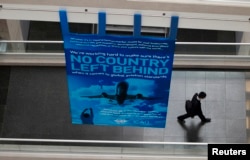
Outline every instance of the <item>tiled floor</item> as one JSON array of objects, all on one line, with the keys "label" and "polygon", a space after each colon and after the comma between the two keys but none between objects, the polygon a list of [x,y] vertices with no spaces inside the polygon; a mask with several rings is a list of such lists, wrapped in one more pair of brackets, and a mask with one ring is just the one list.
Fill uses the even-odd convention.
[{"label": "tiled floor", "polygon": [[[96,144],[91,147],[63,145],[50,146],[46,145],[14,145],[1,143],[0,148],[0,159],[12,160],[13,159],[23,160],[31,159],[40,160],[40,156],[49,160],[54,158],[65,159],[131,159],[170,159],[183,160],[188,158],[200,160],[206,159],[207,147],[200,142],[211,143],[247,143],[246,126],[250,126],[246,121],[246,107],[249,103],[248,88],[248,73],[242,72],[187,71],[173,71],[166,128],[162,129],[148,128],[124,127],[90,126],[72,125],[70,121],[67,94],[67,89],[65,69],[58,67],[12,67],[9,82],[3,130],[1,138],[32,138],[65,139],[100,140],[148,142],[165,142],[170,144],[163,145],[141,144],[134,145],[124,144]],[[190,99],[194,93],[202,90],[207,92],[207,97],[202,103],[204,114],[212,119],[212,123],[201,124],[199,118],[187,119],[185,124],[180,124],[176,121],[176,117],[184,112],[184,103],[186,99]],[[186,142],[198,142],[196,145],[184,144]],[[2,74],[6,78],[9,74]]]},{"label": "tiled floor", "polygon": [[[174,71],[172,78],[166,128],[162,129],[148,128],[124,127],[93,126],[83,125],[72,125],[70,118],[65,69],[62,67],[13,67],[11,71],[10,81],[2,137],[13,138],[38,138],[61,139],[109,140],[120,140],[174,142],[201,142],[244,143],[247,141],[246,134],[246,123],[245,72],[223,72],[201,71]],[[187,119],[185,124],[181,125],[176,121],[176,117],[185,112],[184,105],[185,100],[192,98],[193,94],[200,91],[207,91],[207,98],[202,103],[203,112],[208,117],[212,118],[212,122],[201,125],[198,117],[191,119]]]},{"label": "tiled floor", "polygon": [[[245,72],[230,72],[192,71],[194,72],[186,71],[176,71],[173,73],[172,80],[171,91],[169,108],[165,138],[166,141],[173,139],[177,141],[211,142],[233,143],[234,142],[246,142],[246,129],[245,117],[246,113],[245,104]],[[183,107],[185,99],[190,99],[194,93],[200,91],[206,91],[207,97],[202,103],[203,112],[207,117],[212,118],[212,122],[202,125],[199,124],[200,121],[198,117],[186,121],[185,126],[180,125],[176,125],[175,117],[185,111]],[[184,137],[184,140],[180,137]]]},{"label": "tiled floor", "polygon": [[247,142],[250,143],[250,72],[246,72],[246,121],[247,137]]},{"label": "tiled floor", "polygon": [[4,114],[7,101],[7,97],[9,81],[10,71],[10,67],[1,67],[0,70],[0,135],[2,132],[3,122],[4,118]]}]

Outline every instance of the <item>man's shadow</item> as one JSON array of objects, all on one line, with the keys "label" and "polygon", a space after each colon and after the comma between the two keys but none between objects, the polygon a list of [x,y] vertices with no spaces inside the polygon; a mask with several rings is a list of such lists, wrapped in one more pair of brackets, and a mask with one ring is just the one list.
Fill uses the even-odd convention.
[{"label": "man's shadow", "polygon": [[202,139],[199,135],[200,130],[203,125],[205,124],[204,122],[200,122],[197,124],[195,124],[192,120],[191,124],[188,125],[188,126],[184,123],[179,122],[179,123],[181,126],[186,132],[186,141],[189,142],[201,142],[202,140]]}]

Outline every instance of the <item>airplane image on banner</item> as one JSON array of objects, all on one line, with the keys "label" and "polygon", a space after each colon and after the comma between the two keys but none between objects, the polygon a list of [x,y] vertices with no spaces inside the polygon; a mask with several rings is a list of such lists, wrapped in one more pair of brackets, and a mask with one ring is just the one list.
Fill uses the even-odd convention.
[{"label": "airplane image on banner", "polygon": [[144,97],[143,94],[139,93],[134,95],[128,95],[127,93],[129,86],[129,84],[127,82],[123,81],[121,82],[119,82],[116,87],[116,94],[112,95],[108,94],[109,93],[104,92],[99,95],[93,96],[82,96],[80,97],[89,98],[107,98],[111,103],[114,99],[120,105],[124,104],[125,100],[131,100],[129,101],[140,100],[156,100],[161,98],[159,97]]}]

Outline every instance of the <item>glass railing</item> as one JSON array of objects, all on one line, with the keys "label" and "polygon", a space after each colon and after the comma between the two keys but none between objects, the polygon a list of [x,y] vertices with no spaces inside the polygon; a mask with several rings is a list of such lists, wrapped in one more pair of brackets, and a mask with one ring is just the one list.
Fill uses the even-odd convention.
[{"label": "glass railing", "polygon": [[220,43],[202,42],[176,42],[176,49],[175,54],[179,54],[198,55],[226,55],[233,56],[238,55],[236,56],[248,55],[250,50],[250,43]]},{"label": "glass railing", "polygon": [[1,46],[0,53],[6,52],[7,53],[45,53],[62,53],[63,51],[63,41],[0,41]]},{"label": "glass railing", "polygon": [[[195,69],[199,68],[222,69],[239,69],[244,70],[250,68],[250,43],[222,43],[200,42],[176,42],[176,46],[174,58],[174,68],[190,68]],[[8,65],[43,66],[65,66],[64,52],[63,45],[63,41],[5,41],[1,40],[0,43],[0,65]]]},{"label": "glass railing", "polygon": [[195,159],[197,158],[202,159],[206,159],[207,155],[207,143],[191,143],[169,142],[161,142],[139,141],[114,141],[102,140],[104,141],[96,140],[66,140],[44,139],[6,139],[2,138],[0,141],[0,152],[3,156],[7,153],[11,152],[17,154],[34,153],[43,155],[42,154],[46,153],[49,159],[48,153],[52,154],[56,154],[61,156],[70,154],[72,159],[76,153],[79,157],[79,154],[86,156],[92,157],[99,157],[99,159],[104,159],[108,157],[115,159],[119,159],[123,156],[123,159],[132,158],[142,159],[163,158],[175,158],[180,157],[190,159]]},{"label": "glass railing", "polygon": [[[198,42],[176,42],[176,46],[175,53],[177,55],[219,55],[240,56],[248,56],[250,53],[250,43],[224,43]],[[43,54],[50,53],[63,53],[63,41],[2,41],[4,40],[0,41],[0,53],[45,53]]]}]

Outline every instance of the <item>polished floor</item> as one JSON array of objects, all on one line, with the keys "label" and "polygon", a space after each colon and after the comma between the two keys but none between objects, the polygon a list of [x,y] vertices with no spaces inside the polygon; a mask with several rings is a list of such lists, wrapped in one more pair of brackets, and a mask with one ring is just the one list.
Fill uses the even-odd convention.
[{"label": "polished floor", "polygon": [[206,91],[207,97],[202,103],[203,111],[206,116],[212,118],[212,122],[204,125],[201,125],[198,117],[188,120],[184,127],[182,126],[169,127],[169,129],[172,134],[168,132],[168,126],[166,127],[168,136],[174,138],[178,135],[182,135],[183,139],[180,141],[185,141],[219,143],[238,143],[236,142],[245,143],[246,141],[246,120],[245,85],[245,72],[223,72],[199,71],[189,72],[178,71],[173,73],[173,78],[172,80],[170,101],[168,119],[168,125],[174,126],[175,122],[175,118],[183,109],[183,100],[190,99],[195,92]]},{"label": "polished floor", "polygon": [[[245,72],[226,71],[174,71],[172,76],[171,91],[169,102],[166,127],[164,129],[148,128],[126,127],[77,125],[71,125],[70,114],[68,105],[66,75],[64,67],[9,67],[1,69],[1,77],[5,75],[5,80],[2,79],[1,94],[2,92],[1,105],[3,114],[2,119],[1,138],[12,138],[74,140],[126,141],[139,142],[154,142],[155,144],[99,144],[93,144],[92,147],[88,144],[78,143],[71,145],[66,143],[62,143],[58,145],[52,145],[52,143],[34,143],[8,142],[2,141],[0,146],[1,160],[24,159],[35,159],[39,160],[42,158],[83,159],[152,159],[152,155],[156,159],[205,159],[207,152],[206,143],[247,143],[249,138],[246,131],[249,126],[249,74]],[[185,112],[184,105],[185,100],[191,98],[193,94],[200,91],[207,91],[207,97],[202,103],[202,108],[205,115],[213,120],[212,122],[203,124],[198,117],[187,119],[185,124],[181,124],[177,122],[176,117]],[[157,144],[157,142],[164,143],[166,144]]]},{"label": "polished floor", "polygon": [[[8,96],[6,102],[1,137],[8,138],[25,138],[60,139],[106,140],[139,141],[174,142],[205,142],[212,143],[216,142],[225,143],[247,143],[246,126],[246,91],[245,72],[199,71],[174,71],[172,76],[171,89],[170,93],[166,127],[162,129],[150,128],[124,127],[100,126],[78,125],[72,125],[71,121],[67,91],[66,74],[63,67],[12,67],[10,74]],[[207,117],[212,118],[212,122],[205,124],[200,123],[200,119],[196,117],[193,119],[187,119],[185,124],[179,124],[176,119],[177,116],[185,112],[184,105],[185,100],[192,98],[193,94],[200,91],[206,91],[208,96],[202,103],[203,112]]]}]

